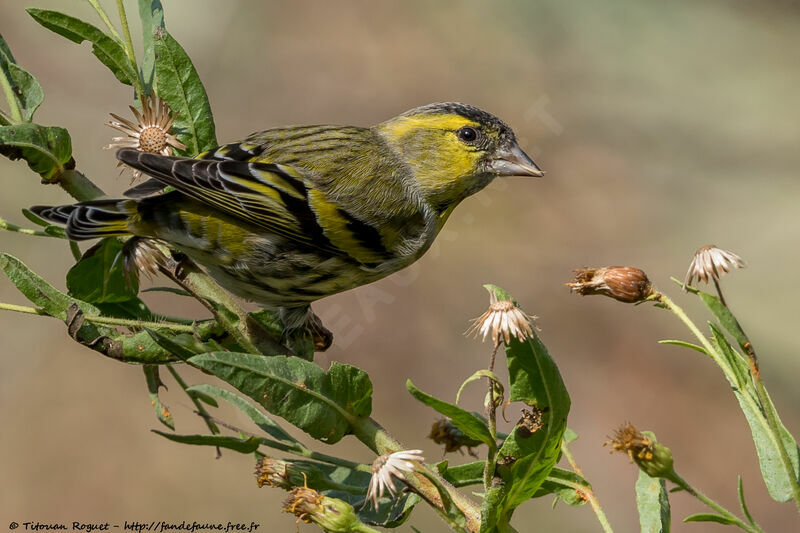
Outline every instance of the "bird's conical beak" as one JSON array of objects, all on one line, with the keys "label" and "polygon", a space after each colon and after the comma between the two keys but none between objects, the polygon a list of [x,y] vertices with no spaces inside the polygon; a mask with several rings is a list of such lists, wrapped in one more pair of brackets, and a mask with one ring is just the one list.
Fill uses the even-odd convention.
[{"label": "bird's conical beak", "polygon": [[497,158],[491,161],[490,166],[493,172],[500,176],[526,176],[541,177],[545,174],[523,150],[515,143],[511,148],[506,148],[499,150]]}]

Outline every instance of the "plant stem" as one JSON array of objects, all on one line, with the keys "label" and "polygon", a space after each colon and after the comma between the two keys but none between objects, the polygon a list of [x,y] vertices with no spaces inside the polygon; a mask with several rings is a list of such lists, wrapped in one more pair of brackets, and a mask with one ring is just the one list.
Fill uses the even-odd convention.
[{"label": "plant stem", "polygon": [[199,301],[212,312],[219,323],[230,334],[243,350],[256,354],[274,354],[278,353],[291,354],[290,350],[273,339],[260,325],[250,318],[246,311],[242,309],[229,293],[223,289],[212,279],[187,258],[183,258],[180,263],[172,257],[165,265],[159,265],[159,269]]},{"label": "plant stem", "polygon": [[[488,384],[488,393],[489,403],[487,407],[488,428],[494,444],[489,446],[488,452],[483,474],[485,491],[490,491],[492,480],[494,476],[497,447],[496,443],[497,439],[496,407],[495,398],[495,383],[491,378],[487,378]],[[498,340],[495,345],[491,354],[489,363],[488,370],[493,373],[497,352],[502,342]]]},{"label": "plant stem", "polygon": [[[143,328],[147,327],[155,329],[171,329],[169,330],[193,333],[195,330],[194,326],[176,324],[153,322],[102,316],[83,315],[85,320],[93,323],[106,325],[119,326],[131,328]],[[43,310],[37,308],[0,302],[0,310],[5,310],[29,314],[45,316],[52,316]]]},{"label": "plant stem", "polygon": [[106,26],[111,34],[113,38],[120,42],[123,42],[120,36],[114,27],[109,18],[97,0],[87,0],[95,10],[100,18]]},{"label": "plant stem", "polygon": [[23,122],[22,114],[16,97],[10,82],[1,68],[0,70],[0,85],[2,88],[9,106],[12,122],[19,123]]},{"label": "plant stem", "polygon": [[0,217],[0,229],[30,235],[47,237],[60,238],[54,235],[49,234],[43,231],[34,230],[20,227],[5,220]]},{"label": "plant stem", "polygon": [[73,169],[69,169],[56,174],[53,180],[48,181],[47,183],[57,183],[69,194],[78,201],[87,201],[99,198],[105,196],[104,191],[98,187],[81,173]]},{"label": "plant stem", "polygon": [[698,490],[693,487],[677,473],[673,472],[667,479],[671,481],[691,495],[712,509],[716,511],[722,516],[731,521],[735,525],[741,529],[749,533],[765,533],[757,524],[752,526],[743,521],[716,502]]},{"label": "plant stem", "polygon": [[[576,489],[590,504],[605,533],[613,533],[613,530],[601,506],[592,489],[581,486],[582,487]],[[582,471],[577,464],[570,450],[566,441],[562,439],[561,450],[575,473],[579,475],[583,476]]]},{"label": "plant stem", "polygon": [[701,343],[709,357],[722,369],[727,379],[732,383],[736,383],[736,377],[734,373],[726,363],[723,356],[717,351],[708,339],[699,329],[683,310],[669,298],[664,294],[659,292],[652,298],[661,303],[666,308],[675,314],[687,327]]},{"label": "plant stem", "polygon": [[134,49],[126,13],[123,0],[117,0],[117,5],[125,41],[124,40],[126,54],[130,61],[136,76],[132,81],[134,82],[134,88],[141,98],[145,93],[138,73],[139,69],[136,61]]},{"label": "plant stem", "polygon": [[[750,403],[754,412],[763,412],[768,431],[776,449],[783,468],[790,481],[794,501],[800,511],[800,485],[786,450],[775,411],[764,386],[754,360],[755,352],[749,343],[742,347],[750,358],[750,374],[753,381],[758,401],[758,406],[750,394],[741,394],[740,397],[746,402]],[[737,382],[736,375],[725,360],[723,356],[700,331],[684,311],[665,295],[660,292],[654,297],[682,321],[702,344],[706,352],[723,371],[730,384],[735,386]]]},{"label": "plant stem", "polygon": [[81,260],[82,256],[80,249],[75,241],[70,240],[69,243],[70,250],[76,262]]},{"label": "plant stem", "polygon": [[721,302],[723,306],[728,307],[723,295],[717,278],[712,276],[713,281],[718,295]]},{"label": "plant stem", "polygon": [[[172,364],[166,364],[167,368],[173,377],[192,402],[197,410],[201,415],[212,434],[219,434],[220,430],[210,418],[210,415],[204,406],[197,397],[188,391],[188,385],[173,366]],[[219,447],[216,447],[216,454],[217,458],[221,457],[221,452]]]}]

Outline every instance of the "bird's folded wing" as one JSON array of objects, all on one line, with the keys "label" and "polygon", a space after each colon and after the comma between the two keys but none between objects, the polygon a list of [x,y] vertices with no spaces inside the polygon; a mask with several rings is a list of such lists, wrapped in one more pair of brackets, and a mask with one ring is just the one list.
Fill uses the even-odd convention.
[{"label": "bird's folded wing", "polygon": [[143,152],[128,147],[117,151],[118,159],[186,195],[239,219],[300,244],[336,255],[346,255],[365,265],[374,266],[390,258],[390,254],[382,245],[377,230],[355,219],[340,206],[331,200],[321,191],[315,188],[294,168],[277,164],[231,160],[199,159],[166,156]]}]

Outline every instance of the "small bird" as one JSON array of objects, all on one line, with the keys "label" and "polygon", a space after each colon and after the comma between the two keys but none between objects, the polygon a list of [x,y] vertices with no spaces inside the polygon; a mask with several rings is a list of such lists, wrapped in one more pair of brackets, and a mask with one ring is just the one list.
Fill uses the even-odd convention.
[{"label": "small bird", "polygon": [[[35,206],[30,209],[45,219],[66,225],[66,235],[74,241],[113,236],[131,236],[162,241],[200,263],[221,285],[237,295],[278,311],[286,331],[306,326],[321,326],[309,304],[323,297],[373,282],[412,264],[428,250],[454,208],[467,197],[483,189],[497,176],[543,176],[543,172],[520,148],[510,127],[494,116],[474,106],[458,103],[438,103],[418,107],[370,128],[328,125],[278,127],[253,134],[241,142],[224,145],[190,158],[142,152],[132,148],[121,148],[116,154],[119,161],[153,178],[125,193],[126,198],[96,200],[61,206]],[[317,343],[320,350],[329,347],[330,338]],[[170,192],[159,191],[167,185],[175,189]]]}]

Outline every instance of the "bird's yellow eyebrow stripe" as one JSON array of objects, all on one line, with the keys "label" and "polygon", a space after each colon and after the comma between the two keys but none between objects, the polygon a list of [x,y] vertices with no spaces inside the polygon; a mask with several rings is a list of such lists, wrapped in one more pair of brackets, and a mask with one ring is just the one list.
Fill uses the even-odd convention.
[{"label": "bird's yellow eyebrow stripe", "polygon": [[454,131],[466,126],[471,126],[478,127],[479,124],[458,114],[446,113],[441,114],[425,115],[414,115],[395,119],[392,124],[387,125],[389,130],[393,136],[401,137],[414,130],[431,128]]}]

